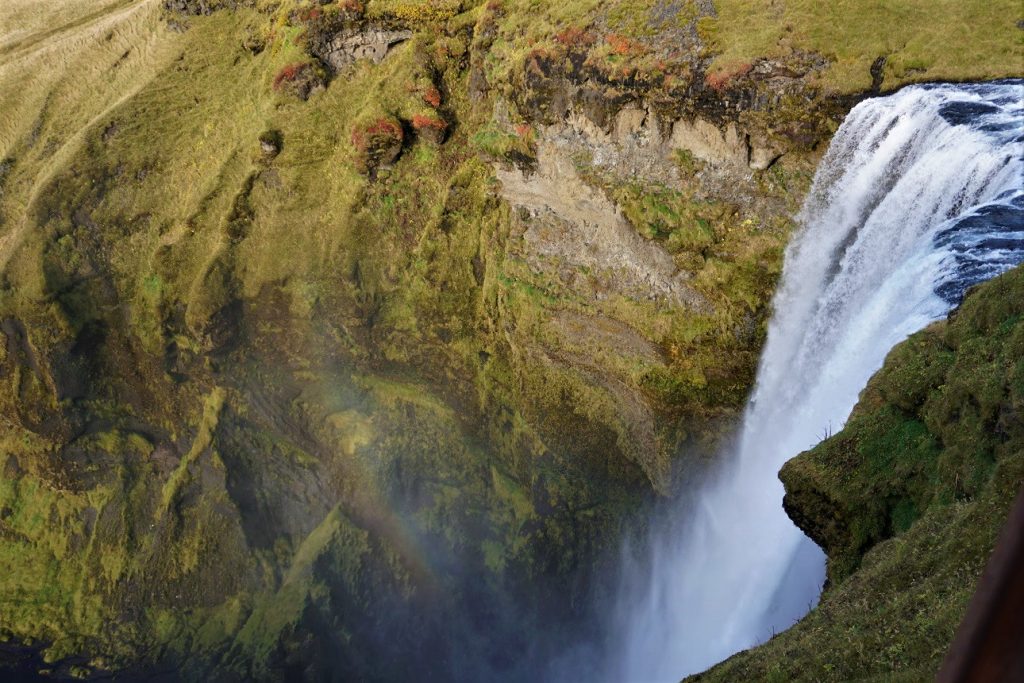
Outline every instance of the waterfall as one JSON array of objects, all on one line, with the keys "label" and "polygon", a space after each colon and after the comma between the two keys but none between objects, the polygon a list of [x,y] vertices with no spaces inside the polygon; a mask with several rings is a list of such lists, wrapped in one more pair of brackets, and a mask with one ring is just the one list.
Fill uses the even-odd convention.
[{"label": "waterfall", "polygon": [[783,488],[776,474],[785,461],[841,428],[870,376],[879,369],[892,346],[929,323],[945,316],[970,286],[1024,261],[1024,79],[981,84],[916,86],[859,104],[847,116],[823,159],[799,218],[799,227],[785,255],[784,272],[756,382],[735,447],[721,456],[719,468],[650,537],[642,562],[628,552],[610,640],[609,679],[631,683],[678,681],[793,625],[817,601],[824,575],[824,554],[790,522],[781,507]]}]

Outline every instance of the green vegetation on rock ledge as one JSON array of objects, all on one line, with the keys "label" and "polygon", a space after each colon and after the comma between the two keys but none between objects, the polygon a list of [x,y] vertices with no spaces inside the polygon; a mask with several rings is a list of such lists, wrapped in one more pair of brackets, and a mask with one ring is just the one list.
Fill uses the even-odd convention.
[{"label": "green vegetation on rock ledge", "polygon": [[[583,599],[603,558],[644,502],[671,485],[673,471],[700,466],[693,454],[709,449],[735,416],[752,381],[791,217],[800,204],[819,154],[844,113],[870,85],[874,55],[853,54],[845,37],[795,31],[791,46],[740,43],[723,2],[534,1],[5,0],[0,8],[0,656],[62,676],[182,666],[182,677],[399,679],[421,673],[419,662],[521,677],[563,644],[557,637],[530,651],[524,632],[569,633],[587,623]],[[952,66],[912,41],[886,64],[883,88],[927,76],[966,78],[1012,73],[1013,60]],[[567,152],[572,183],[598,209],[592,216],[561,195],[546,173]],[[579,261],[569,240],[594,223],[604,229],[605,251]],[[928,502],[919,496],[896,515],[907,524]],[[991,37],[1010,13],[978,19]],[[857,543],[877,539],[876,526],[858,528]],[[725,76],[721,60],[753,60]]]},{"label": "green vegetation on rock ledge", "polygon": [[845,429],[786,464],[780,475],[787,489],[785,505],[790,515],[829,554],[828,584],[820,605],[789,631],[690,680],[704,681],[767,680],[789,681],[931,680],[936,674],[1024,477],[1024,268],[1020,267],[969,292],[962,306],[945,321],[934,324],[894,348],[864,391]]}]

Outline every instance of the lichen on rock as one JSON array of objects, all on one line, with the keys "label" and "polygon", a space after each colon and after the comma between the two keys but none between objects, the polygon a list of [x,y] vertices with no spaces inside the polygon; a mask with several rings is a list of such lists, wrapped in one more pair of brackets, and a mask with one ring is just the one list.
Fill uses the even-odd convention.
[{"label": "lichen on rock", "polygon": [[349,65],[360,59],[367,59],[376,63],[380,63],[394,46],[411,38],[413,34],[410,30],[392,30],[368,28],[352,29],[336,34],[321,50],[319,55],[335,72],[339,72]]}]

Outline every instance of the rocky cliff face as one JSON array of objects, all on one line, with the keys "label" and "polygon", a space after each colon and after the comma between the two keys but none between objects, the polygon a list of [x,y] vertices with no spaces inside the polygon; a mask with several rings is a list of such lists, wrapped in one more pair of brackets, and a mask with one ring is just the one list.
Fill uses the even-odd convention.
[{"label": "rocky cliff face", "polygon": [[741,406],[753,377],[783,244],[822,145],[853,97],[824,90],[815,81],[829,60],[799,51],[717,71],[704,32],[714,13],[709,3],[647,3],[635,15],[596,5],[534,10],[515,2],[148,2],[86,15],[55,14],[46,31],[0,45],[0,100],[17,103],[1,125],[0,346],[0,652],[18,666],[62,675],[173,670],[185,678],[446,679],[471,671],[493,680],[528,678],[587,621],[586,600],[596,569],[642,502],[694,470]]}]

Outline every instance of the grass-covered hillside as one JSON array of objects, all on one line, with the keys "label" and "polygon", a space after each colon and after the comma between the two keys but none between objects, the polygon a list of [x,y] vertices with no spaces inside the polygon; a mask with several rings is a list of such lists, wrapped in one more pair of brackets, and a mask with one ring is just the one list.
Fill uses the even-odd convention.
[{"label": "grass-covered hillside", "polygon": [[821,152],[848,107],[870,90],[931,78],[985,78],[1020,71],[1015,9],[995,3],[926,13],[914,1],[877,3],[879,33],[865,43],[872,22],[859,3],[830,3],[828,22],[814,3],[775,3],[769,15],[734,1],[365,0],[4,0],[0,5],[0,663],[59,676],[172,670],[187,678],[378,678],[525,677],[590,623],[585,606],[594,571],[643,502],[700,465],[693,453],[708,452],[742,406],[754,375],[785,240]]},{"label": "grass-covered hillside", "polygon": [[781,473],[787,491],[785,505],[792,518],[829,554],[828,585],[820,605],[791,629],[755,649],[740,654],[693,681],[768,680],[786,681],[933,680],[1024,478],[1024,268],[1018,268],[971,291],[949,320],[934,324],[893,349],[882,368],[870,381],[844,430],[786,464]]}]

